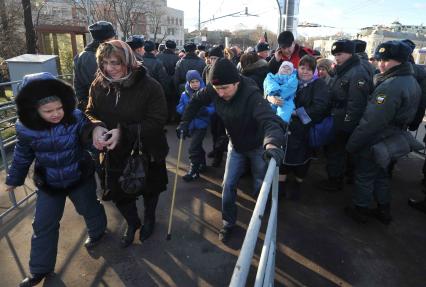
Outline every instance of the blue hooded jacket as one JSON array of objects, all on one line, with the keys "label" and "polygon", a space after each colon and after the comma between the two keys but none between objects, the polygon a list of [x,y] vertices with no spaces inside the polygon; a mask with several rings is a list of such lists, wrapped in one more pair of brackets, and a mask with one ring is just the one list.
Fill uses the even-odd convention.
[{"label": "blue hooded jacket", "polygon": [[[191,80],[196,79],[200,82],[200,86],[199,90],[203,89],[206,86],[201,76],[197,70],[189,70],[186,75],[186,79],[187,81],[185,87],[185,91],[181,95],[180,101],[176,108],[177,112],[182,115],[186,107],[190,101],[193,95],[196,91],[191,88],[189,84]],[[208,106],[201,108],[194,119],[190,123],[188,128],[190,132],[194,129],[198,129],[207,128],[209,124],[210,120],[210,116],[215,112],[214,107],[212,103]]]},{"label": "blue hooded jacket", "polygon": [[[80,141],[83,137],[83,132],[89,123],[83,113],[75,108],[76,100],[73,88],[60,79],[41,79],[32,80],[22,88],[16,98],[17,110],[19,119],[16,124],[17,142],[15,146],[13,160],[5,184],[12,186],[19,186],[23,184],[31,164],[35,159],[34,172],[34,180],[36,186],[46,192],[53,194],[60,192],[68,191],[79,184],[85,179],[93,175],[93,170]],[[53,95],[60,99],[64,110],[64,116],[61,122],[57,124],[51,124],[43,120],[37,112],[38,100]]]},{"label": "blue hooded jacket", "polygon": [[294,71],[291,75],[287,75],[277,74],[268,73],[264,81],[264,89],[265,95],[272,96],[279,96],[283,101],[283,106],[271,105],[276,114],[287,123],[289,123],[292,113],[295,108],[294,100],[298,85],[297,72],[298,71]]}]

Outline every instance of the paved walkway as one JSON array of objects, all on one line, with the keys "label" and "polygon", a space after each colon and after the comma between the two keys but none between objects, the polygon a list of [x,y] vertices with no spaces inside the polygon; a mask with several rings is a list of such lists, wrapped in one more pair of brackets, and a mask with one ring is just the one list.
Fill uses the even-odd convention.
[{"label": "paved walkway", "polygon": [[[250,188],[250,178],[244,178],[240,184],[239,199],[238,228],[235,236],[227,246],[219,242],[217,234],[221,224],[221,184],[223,169],[209,168],[199,181],[187,184],[179,179],[171,241],[166,240],[167,227],[177,151],[177,142],[173,127],[169,127],[168,137],[171,148],[168,160],[169,176],[169,190],[161,195],[158,210],[158,223],[154,236],[142,244],[138,241],[127,249],[118,248],[120,236],[126,224],[111,203],[105,203],[108,219],[108,233],[104,241],[91,253],[82,246],[86,237],[83,221],[68,200],[62,223],[55,275],[45,281],[44,286],[228,286],[254,205],[254,199],[247,195]],[[355,224],[343,215],[343,208],[349,200],[351,186],[346,186],[344,192],[333,194],[321,192],[315,188],[315,183],[325,176],[323,163],[319,160],[312,165],[309,176],[303,187],[304,193],[300,202],[279,201],[278,245],[276,268],[276,286],[425,286],[426,254],[426,216],[408,207],[406,201],[409,196],[422,197],[420,182],[422,160],[415,156],[401,159],[396,168],[393,180],[393,206],[394,222],[387,227],[374,220],[364,225]],[[31,225],[35,197],[5,218],[0,224],[0,286],[16,286],[28,271],[28,259],[32,229]],[[251,287],[260,252],[259,243],[248,285]],[[7,194],[0,193],[0,213],[9,205]],[[18,189],[18,197],[24,196],[24,189]],[[187,158],[185,154],[183,167],[187,169]],[[209,151],[210,145],[209,139],[204,147]],[[262,229],[260,244],[266,231]],[[142,211],[143,204],[139,200],[138,205]]]}]

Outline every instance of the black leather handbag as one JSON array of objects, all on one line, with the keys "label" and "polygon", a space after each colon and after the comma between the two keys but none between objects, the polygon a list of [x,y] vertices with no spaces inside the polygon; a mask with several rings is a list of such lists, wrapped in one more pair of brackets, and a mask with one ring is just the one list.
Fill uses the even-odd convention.
[{"label": "black leather handbag", "polygon": [[122,174],[119,178],[119,183],[122,189],[126,194],[131,195],[139,195],[143,193],[146,188],[146,181],[147,183],[146,174],[146,170],[147,164],[144,155],[142,151],[142,146],[140,137],[141,127],[142,126],[138,125],[138,131],[137,138],[133,146],[132,150]]}]

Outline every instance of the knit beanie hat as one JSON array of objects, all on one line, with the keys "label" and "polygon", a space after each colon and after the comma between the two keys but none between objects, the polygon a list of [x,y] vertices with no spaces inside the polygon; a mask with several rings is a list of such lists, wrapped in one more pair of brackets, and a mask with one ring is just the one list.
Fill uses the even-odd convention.
[{"label": "knit beanie hat", "polygon": [[355,44],[351,40],[345,39],[341,39],[343,40],[339,40],[333,43],[331,50],[332,55],[334,55],[338,53],[343,53],[354,54],[355,52]]},{"label": "knit beanie hat", "polygon": [[235,83],[240,81],[240,76],[236,67],[231,61],[225,58],[219,58],[215,63],[211,69],[209,74],[210,80],[209,82],[213,85],[225,85]]},{"label": "knit beanie hat", "polygon": [[290,62],[288,61],[284,61],[279,68],[278,73],[279,74],[284,74],[284,67],[289,67],[291,72],[290,73],[290,74],[293,73],[294,69],[294,65]]},{"label": "knit beanie hat", "polygon": [[317,62],[317,69],[322,68],[326,70],[328,74],[330,74],[331,76],[332,70],[332,61],[328,59],[324,58],[323,59],[319,59]]}]

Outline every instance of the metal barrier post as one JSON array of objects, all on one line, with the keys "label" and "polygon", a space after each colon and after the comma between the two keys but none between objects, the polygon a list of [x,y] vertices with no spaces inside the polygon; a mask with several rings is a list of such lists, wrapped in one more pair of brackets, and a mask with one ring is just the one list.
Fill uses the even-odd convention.
[{"label": "metal barrier post", "polygon": [[271,157],[268,167],[256,204],[255,208],[253,212],[241,250],[232,276],[230,286],[235,287],[239,286],[240,287],[246,286],[247,275],[248,275],[255,247],[263,216],[271,185],[273,179],[276,174],[276,161]]},{"label": "metal barrier post", "polygon": [[[5,151],[5,147],[3,141],[3,139],[0,135],[0,150],[1,156],[3,160],[3,164],[6,175],[8,174],[8,163],[7,156]],[[15,207],[17,206],[16,197],[14,191],[10,192],[9,193],[9,198],[13,206]]]}]

